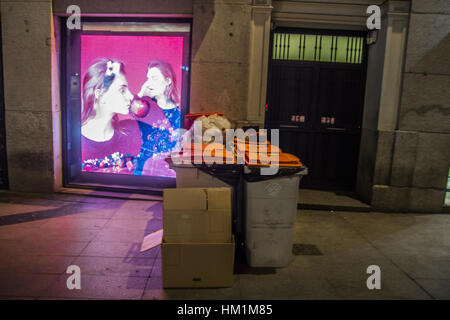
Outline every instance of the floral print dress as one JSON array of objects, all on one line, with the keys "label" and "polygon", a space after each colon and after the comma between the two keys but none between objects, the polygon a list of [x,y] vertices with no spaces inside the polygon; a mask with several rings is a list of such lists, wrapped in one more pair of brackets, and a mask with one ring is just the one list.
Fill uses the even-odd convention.
[{"label": "floral print dress", "polygon": [[175,130],[180,128],[181,116],[181,112],[179,107],[166,110],[162,109],[165,118],[158,120],[154,123],[152,125],[143,121],[139,121],[139,126],[142,137],[142,145],[141,150],[137,158],[137,165],[134,174],[137,175],[141,175],[146,161],[151,158],[171,151],[176,146],[177,142],[176,136],[173,134]]}]

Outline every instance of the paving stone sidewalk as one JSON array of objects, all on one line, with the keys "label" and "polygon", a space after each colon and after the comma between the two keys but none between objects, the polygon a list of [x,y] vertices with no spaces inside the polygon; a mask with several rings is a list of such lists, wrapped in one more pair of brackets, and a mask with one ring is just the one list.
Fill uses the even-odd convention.
[{"label": "paving stone sidewalk", "polygon": [[[162,203],[158,201],[131,200],[58,194],[17,194],[5,192],[0,194],[0,299],[450,299],[450,214],[395,214],[368,212],[335,212],[311,210],[298,210],[296,218],[294,256],[289,267],[277,269],[253,269],[241,265],[232,288],[212,289],[163,289],[161,278],[161,255],[159,246],[144,253],[139,252],[141,241],[145,235],[162,228]],[[68,290],[66,269],[70,265],[78,265],[82,271],[82,290]],[[366,272],[369,265],[378,265],[381,269],[381,290],[367,290],[366,281],[369,276]]]}]

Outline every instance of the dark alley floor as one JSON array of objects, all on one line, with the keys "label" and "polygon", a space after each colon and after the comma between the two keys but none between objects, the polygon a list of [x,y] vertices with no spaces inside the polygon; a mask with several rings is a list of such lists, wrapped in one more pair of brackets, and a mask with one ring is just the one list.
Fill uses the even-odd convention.
[{"label": "dark alley floor", "polygon": [[[450,214],[396,214],[365,212],[340,212],[309,210],[298,210],[294,240],[297,253],[288,267],[261,271],[257,269],[243,268],[241,273],[235,275],[235,282],[233,288],[211,289],[163,289],[161,278],[161,258],[159,246],[144,253],[139,252],[141,241],[145,235],[162,228],[162,207],[159,201],[129,200],[60,194],[22,195],[5,192],[0,194],[0,299],[450,299]],[[369,265],[378,265],[381,269],[381,290],[368,290],[366,286],[367,275],[366,270]],[[66,268],[75,264],[81,268],[81,290],[68,290]]]}]

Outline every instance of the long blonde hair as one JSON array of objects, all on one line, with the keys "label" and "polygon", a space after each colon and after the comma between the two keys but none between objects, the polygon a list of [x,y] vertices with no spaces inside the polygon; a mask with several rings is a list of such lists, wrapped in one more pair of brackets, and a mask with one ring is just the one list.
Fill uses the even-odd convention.
[{"label": "long blonde hair", "polygon": [[[114,80],[115,75],[113,74],[109,76],[106,75],[108,62],[118,62],[120,65],[120,73],[125,75],[123,63],[109,59],[102,58],[97,61],[87,69],[84,75],[82,85],[82,98],[81,121],[81,125],[83,125],[90,119],[95,116],[95,111],[94,106],[96,102],[95,91],[98,89],[108,90],[111,84]],[[113,120],[113,126],[115,129],[118,121],[118,116],[114,115]]]}]

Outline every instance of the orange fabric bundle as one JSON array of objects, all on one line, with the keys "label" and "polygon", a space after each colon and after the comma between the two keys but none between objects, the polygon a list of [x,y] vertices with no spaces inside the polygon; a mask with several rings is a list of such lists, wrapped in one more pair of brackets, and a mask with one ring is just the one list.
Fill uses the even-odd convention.
[{"label": "orange fabric bundle", "polygon": [[253,152],[258,153],[260,152],[260,148],[266,148],[265,152],[269,154],[274,153],[278,154],[282,151],[279,147],[272,145],[268,143],[265,145],[260,143],[251,145],[252,144],[246,143],[245,145],[242,143],[235,143],[237,152],[247,152],[245,153]]},{"label": "orange fabric bundle", "polygon": [[[250,166],[265,166],[272,165],[275,163],[269,163],[273,160],[270,155],[264,156],[266,155],[260,155],[257,153],[246,153],[246,164]],[[299,167],[303,166],[299,158],[294,155],[287,153],[282,153],[282,152],[278,154],[278,159],[277,164],[281,167]],[[260,163],[264,162],[267,164]]]},{"label": "orange fabric bundle", "polygon": [[236,163],[236,158],[233,152],[229,150],[227,150],[225,146],[219,143],[213,143],[207,144],[201,144],[201,146],[195,143],[188,143],[183,146],[183,152],[179,152],[179,156],[186,160],[190,159],[193,161],[195,157],[202,158],[203,162],[208,164],[215,162],[216,158],[222,156],[223,163]]}]

